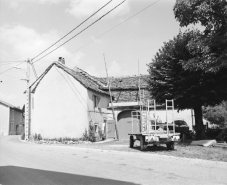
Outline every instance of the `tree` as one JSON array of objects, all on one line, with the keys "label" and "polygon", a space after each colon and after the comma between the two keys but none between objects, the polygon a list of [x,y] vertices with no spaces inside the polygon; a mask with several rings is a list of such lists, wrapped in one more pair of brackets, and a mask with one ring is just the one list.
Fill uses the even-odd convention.
[{"label": "tree", "polygon": [[191,53],[188,47],[188,45],[192,39],[199,37],[202,34],[197,30],[190,31],[186,31],[185,33],[180,33],[170,41],[164,44],[164,46],[159,50],[150,64],[148,64],[148,71],[150,75],[148,83],[149,83],[149,90],[153,98],[159,103],[163,103],[167,99],[175,99],[175,106],[180,110],[194,108],[196,129],[198,138],[205,136],[202,117],[202,106],[214,105],[219,103],[227,99],[227,68],[220,69],[217,73],[208,73],[200,69],[194,71],[188,70],[183,67],[182,61],[189,61],[193,58],[202,54],[198,53]]},{"label": "tree", "polygon": [[201,55],[193,57],[188,61],[182,61],[185,69],[198,70],[202,69],[211,72],[215,72],[224,67],[227,67],[227,0],[177,0],[173,10],[175,15],[176,20],[180,22],[181,27],[190,25],[191,24],[201,24],[204,28],[203,33],[189,42],[189,51],[192,53],[201,53]]},{"label": "tree", "polygon": [[209,106],[204,108],[203,113],[204,118],[208,120],[210,123],[218,125],[221,127],[226,127],[227,125],[227,102],[223,101],[221,104],[213,107]]}]

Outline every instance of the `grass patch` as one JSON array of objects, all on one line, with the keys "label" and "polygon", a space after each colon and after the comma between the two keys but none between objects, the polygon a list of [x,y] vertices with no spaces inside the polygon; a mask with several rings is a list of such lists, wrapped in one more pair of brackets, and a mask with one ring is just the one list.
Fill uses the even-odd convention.
[{"label": "grass patch", "polygon": [[76,146],[79,147],[93,148],[98,149],[119,151],[132,152],[142,152],[149,153],[154,154],[152,153],[163,155],[164,155],[187,158],[202,159],[206,160],[219,161],[227,162],[227,148],[212,147],[192,146],[190,145],[190,141],[188,141],[184,143],[179,143],[175,145],[175,149],[171,151],[167,150],[166,145],[162,145],[154,147],[155,146],[149,145],[145,151],[140,151],[140,144],[137,140],[134,144],[134,148],[129,148],[129,141],[112,141],[110,142],[102,143],[98,144],[94,143],[92,144]]}]

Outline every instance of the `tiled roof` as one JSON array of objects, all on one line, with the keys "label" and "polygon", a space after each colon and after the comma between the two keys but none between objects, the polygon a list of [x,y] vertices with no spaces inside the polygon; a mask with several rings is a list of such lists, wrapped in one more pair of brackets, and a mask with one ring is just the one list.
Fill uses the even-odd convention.
[{"label": "tiled roof", "polygon": [[[141,75],[140,78],[140,80],[138,76],[134,76],[114,77],[110,77],[110,83],[111,91],[111,95],[114,96],[114,103],[125,102],[138,102],[140,98],[140,100],[144,101],[150,98],[150,94],[147,87],[148,85],[148,75]],[[96,78],[101,82],[107,86],[103,87],[102,88],[102,89],[108,91],[107,82],[107,78],[101,78],[93,77]],[[141,93],[139,98],[139,83],[140,85]]]},{"label": "tiled roof", "polygon": [[[140,78],[140,84],[138,76],[134,76],[114,77],[110,77],[111,90],[111,94],[114,98],[114,102],[116,103],[121,102],[138,102],[139,100],[139,83],[140,85],[141,92],[140,97],[141,100],[145,100],[149,99],[150,95],[150,94],[147,87],[148,85],[147,80],[148,82],[148,75],[141,75]],[[39,78],[36,82],[31,85],[32,88],[32,92],[36,92],[35,91],[38,85],[42,79],[54,65],[59,68],[60,68],[69,74],[87,88],[100,93],[105,94],[109,96],[109,92],[107,82],[107,78],[100,78],[89,75],[88,73],[76,67],[72,69],[69,68],[62,64],[58,62],[53,62]]]},{"label": "tiled roof", "polygon": [[[140,88],[147,88],[148,82],[148,75],[141,75],[140,78],[140,80],[138,76],[133,76],[115,77],[110,77],[110,85],[112,90],[115,89],[138,89],[140,83]],[[107,89],[107,78],[101,78],[93,77],[99,80],[101,82],[106,85],[103,89]]]},{"label": "tiled roof", "polygon": [[119,90],[111,90],[111,94],[114,98],[114,103],[127,102],[139,102],[139,99],[142,101],[144,101],[151,98],[149,98],[150,96],[149,91],[145,89],[141,89],[140,96],[139,98],[139,91],[137,88],[137,90],[133,90],[127,89],[129,90],[123,89]]},{"label": "tiled roof", "polygon": [[59,68],[60,68],[65,71],[65,72],[69,74],[75,79],[81,83],[82,85],[91,90],[104,94],[109,96],[109,93],[101,89],[101,87],[104,87],[105,85],[95,78],[89,75],[89,74],[82,70],[78,68],[71,69],[62,64],[58,62],[55,62],[51,64],[40,77],[36,82],[31,85],[32,89],[33,94],[34,93],[38,85],[42,79],[54,65]]}]

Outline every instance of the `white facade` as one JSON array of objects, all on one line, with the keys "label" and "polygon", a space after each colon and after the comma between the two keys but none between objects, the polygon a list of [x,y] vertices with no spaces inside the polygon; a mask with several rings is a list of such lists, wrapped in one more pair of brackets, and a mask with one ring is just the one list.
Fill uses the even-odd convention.
[{"label": "white facade", "polygon": [[[91,121],[95,124],[102,125],[103,119],[106,115],[107,109],[110,99],[108,95],[97,92],[93,90],[87,88],[83,85],[71,75],[66,72],[60,67],[53,65],[51,68],[39,83],[34,93],[32,93],[31,102],[31,135],[40,134],[44,138],[55,138],[64,137],[77,138],[81,138],[85,132],[89,130],[89,124]],[[96,106],[94,104],[94,96],[99,100]]]},{"label": "white facade", "polygon": [[4,105],[0,103],[0,135],[9,135],[9,125],[10,113],[10,109],[9,107]]},{"label": "white facade", "polygon": [[88,122],[89,122],[87,114],[87,89],[77,81],[70,75],[66,73],[61,69],[55,66],[53,66],[48,73],[41,81],[32,97],[32,101],[33,103],[31,107],[32,112],[31,119],[31,134],[41,134],[42,137],[52,138],[59,137],[81,137],[85,131],[85,129],[88,129]]}]

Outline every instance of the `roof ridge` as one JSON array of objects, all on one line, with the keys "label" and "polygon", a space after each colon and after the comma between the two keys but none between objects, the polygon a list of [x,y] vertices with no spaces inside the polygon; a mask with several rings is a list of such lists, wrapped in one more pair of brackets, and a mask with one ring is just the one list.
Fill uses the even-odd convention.
[{"label": "roof ridge", "polygon": [[[109,78],[127,78],[136,77],[140,77],[137,75],[128,75],[126,76],[116,76],[118,77],[110,76]],[[145,76],[149,76],[149,74],[141,74],[140,76],[144,77]],[[98,78],[106,78],[108,77],[95,77]]]},{"label": "roof ridge", "polygon": [[97,78],[91,75],[85,71],[81,69],[76,66],[72,69],[74,72],[76,67],[76,72],[80,72],[81,73],[92,80],[97,83],[101,86],[105,86],[105,84],[100,81],[96,79]]}]

